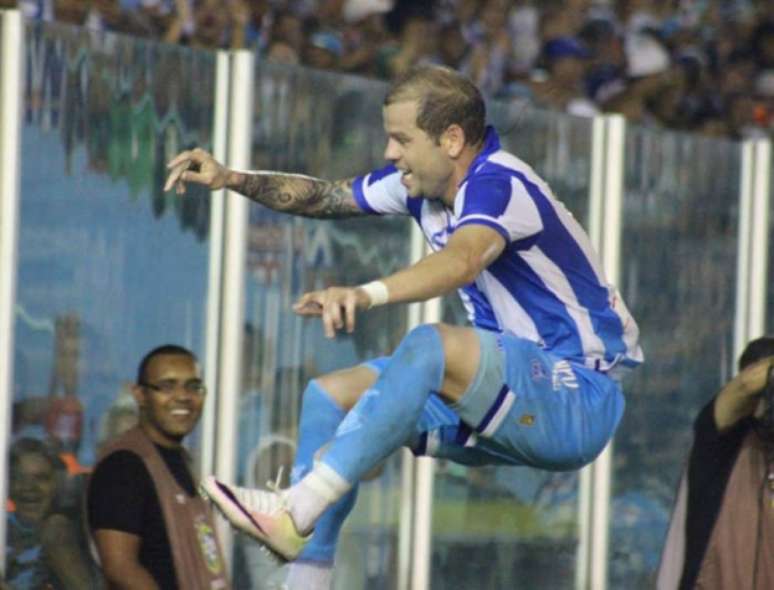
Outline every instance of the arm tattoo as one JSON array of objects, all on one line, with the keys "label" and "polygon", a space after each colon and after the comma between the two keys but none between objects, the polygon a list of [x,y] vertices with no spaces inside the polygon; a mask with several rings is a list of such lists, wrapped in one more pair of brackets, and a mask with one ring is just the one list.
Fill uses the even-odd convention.
[{"label": "arm tattoo", "polygon": [[353,180],[329,181],[299,175],[276,173],[258,173],[256,174],[243,174],[241,180],[235,189],[252,200],[276,211],[313,218],[347,218],[365,214],[356,203],[352,188]]}]

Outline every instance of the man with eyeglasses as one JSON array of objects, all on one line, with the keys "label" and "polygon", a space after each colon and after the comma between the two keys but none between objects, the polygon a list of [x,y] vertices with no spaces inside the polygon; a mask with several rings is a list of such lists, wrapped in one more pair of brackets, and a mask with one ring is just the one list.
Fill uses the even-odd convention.
[{"label": "man with eyeglasses", "polygon": [[206,391],[195,355],[184,347],[164,344],[145,355],[138,368],[137,381],[132,390],[140,411],[139,424],[108,445],[102,453],[90,481],[87,498],[89,524],[104,574],[111,588],[130,589],[168,589],[213,590],[230,588],[210,509],[197,494],[198,483],[191,471],[183,440],[197,425],[202,412]]}]

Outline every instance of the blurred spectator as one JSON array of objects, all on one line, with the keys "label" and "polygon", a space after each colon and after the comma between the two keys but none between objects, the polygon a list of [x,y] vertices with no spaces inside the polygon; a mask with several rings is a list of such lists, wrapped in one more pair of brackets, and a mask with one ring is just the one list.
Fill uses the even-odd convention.
[{"label": "blurred spectator", "polygon": [[481,9],[479,19],[479,29],[475,39],[471,44],[471,50],[461,69],[481,90],[485,94],[489,96],[496,96],[505,85],[510,66],[511,52],[511,39],[507,19],[502,17],[508,14],[509,2],[505,0],[484,0]]},{"label": "blurred spectator", "polygon": [[395,47],[391,56],[387,58],[387,72],[389,77],[397,77],[416,64],[427,63],[436,63],[440,61],[437,51],[438,38],[437,33],[437,25],[430,17],[420,14],[408,16],[404,25],[399,45]]},{"label": "blurred spectator", "polygon": [[343,40],[340,34],[335,31],[321,28],[317,28],[307,35],[303,56],[303,63],[310,66],[318,69],[331,70],[339,69],[339,63],[344,50]]},{"label": "blurred spectator", "polygon": [[573,37],[558,37],[547,42],[543,49],[543,53],[547,74],[545,78],[536,80],[531,84],[534,100],[538,104],[580,116],[592,116],[598,113],[598,109],[591,100],[586,97],[585,90],[585,77],[591,55],[588,49],[577,39]]},{"label": "blurred spectator", "polygon": [[100,422],[98,441],[98,454],[101,454],[107,444],[108,444],[138,424],[138,413],[135,401],[131,393],[131,386],[127,385],[122,390],[117,398],[103,417]]},{"label": "blurred spectator", "polygon": [[73,520],[56,508],[58,485],[64,477],[64,466],[57,456],[41,441],[22,437],[11,446],[10,457],[9,509],[7,513],[6,573],[5,582],[14,590],[64,589],[71,590],[85,590],[98,587],[96,577],[88,559],[78,521]]},{"label": "blurred spectator", "polygon": [[658,590],[723,589],[749,588],[755,590],[774,588],[774,563],[771,558],[771,510],[774,505],[774,406],[774,381],[772,375],[774,364],[774,337],[762,337],[748,343],[740,358],[738,375],[726,384],[698,414],[694,424],[694,439],[687,468],[681,483],[662,557],[657,586]]},{"label": "blurred spectator", "polygon": [[[774,22],[768,2],[753,0],[702,1],[688,0],[406,0],[225,0],[109,0],[0,0],[0,6],[20,6],[28,18],[60,21],[103,30],[112,30],[201,47],[251,48],[270,61],[391,78],[420,62],[442,63],[466,72],[492,97],[530,99],[543,106],[586,116],[602,111],[621,113],[638,123],[740,138],[768,136],[774,125]],[[579,43],[585,51],[546,53],[545,49],[568,40]]]}]

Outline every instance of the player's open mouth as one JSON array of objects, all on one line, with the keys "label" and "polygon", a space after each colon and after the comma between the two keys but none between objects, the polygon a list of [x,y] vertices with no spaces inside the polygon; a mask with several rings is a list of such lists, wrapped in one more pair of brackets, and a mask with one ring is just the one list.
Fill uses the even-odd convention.
[{"label": "player's open mouth", "polygon": [[185,417],[189,416],[191,414],[191,410],[187,409],[175,409],[170,412],[172,416]]}]

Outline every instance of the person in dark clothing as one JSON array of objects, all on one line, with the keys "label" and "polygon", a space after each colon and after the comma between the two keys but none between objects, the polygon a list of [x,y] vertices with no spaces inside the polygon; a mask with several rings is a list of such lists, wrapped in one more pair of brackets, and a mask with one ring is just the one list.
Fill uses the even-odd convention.
[{"label": "person in dark clothing", "polygon": [[140,423],[108,445],[103,451],[89,483],[87,502],[89,524],[105,576],[112,589],[229,589],[221,552],[214,533],[214,525],[209,508],[197,494],[198,483],[189,467],[189,458],[181,442],[195,428],[201,415],[206,391],[195,355],[183,347],[165,345],[152,350],[141,361],[133,393],[140,409]]},{"label": "person in dark clothing", "polygon": [[774,588],[774,482],[774,416],[769,400],[774,391],[774,337],[761,337],[749,343],[738,361],[740,371],[699,413],[694,424],[694,440],[686,471],[683,476],[660,566],[657,585],[658,590],[671,590],[747,588],[754,590]]}]

